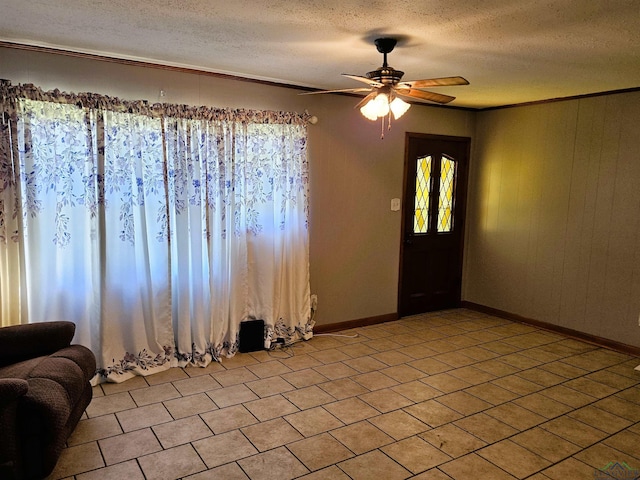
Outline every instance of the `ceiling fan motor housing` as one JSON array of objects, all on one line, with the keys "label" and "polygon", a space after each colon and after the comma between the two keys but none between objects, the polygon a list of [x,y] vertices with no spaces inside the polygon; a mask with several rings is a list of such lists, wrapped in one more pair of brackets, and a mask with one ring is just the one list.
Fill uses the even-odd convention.
[{"label": "ceiling fan motor housing", "polygon": [[401,79],[404,74],[402,71],[396,70],[391,67],[387,66],[383,66],[373,71],[367,72],[366,76],[370,79],[374,80],[385,85],[396,85]]}]

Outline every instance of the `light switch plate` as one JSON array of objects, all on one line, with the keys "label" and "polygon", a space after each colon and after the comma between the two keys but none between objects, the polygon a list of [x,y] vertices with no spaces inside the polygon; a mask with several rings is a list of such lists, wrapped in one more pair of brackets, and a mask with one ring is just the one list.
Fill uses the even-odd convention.
[{"label": "light switch plate", "polygon": [[391,211],[399,211],[400,209],[400,199],[398,198],[394,198],[392,199],[391,200]]}]

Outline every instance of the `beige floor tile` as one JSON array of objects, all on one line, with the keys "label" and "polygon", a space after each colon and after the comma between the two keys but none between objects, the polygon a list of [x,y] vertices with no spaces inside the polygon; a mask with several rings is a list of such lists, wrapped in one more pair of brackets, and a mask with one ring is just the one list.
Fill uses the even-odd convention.
[{"label": "beige floor tile", "polygon": [[97,440],[121,434],[122,430],[114,414],[109,414],[80,421],[67,441],[68,446],[72,446]]},{"label": "beige floor tile", "polygon": [[173,382],[174,387],[179,391],[182,396],[187,396],[212,390],[221,388],[220,384],[213,379],[210,375],[201,375]]},{"label": "beige floor tile", "polygon": [[284,393],[283,396],[301,410],[311,408],[329,403],[334,402],[335,398],[318,387],[314,385],[306,388],[301,388],[291,392]]},{"label": "beige floor tile", "polygon": [[120,383],[112,383],[110,382],[101,384],[100,386],[106,395],[112,395],[118,393],[125,392],[136,389],[141,388],[145,388],[149,386],[149,385],[143,376],[135,376],[125,381]]},{"label": "beige floor tile", "polygon": [[294,372],[282,375],[283,379],[292,385],[297,388],[303,388],[321,383],[327,382],[328,379],[316,371],[310,368],[306,369],[300,370]]},{"label": "beige floor tile", "polygon": [[[634,386],[636,387],[629,388],[621,391],[615,394],[616,397],[621,398],[636,404],[640,405],[640,386]],[[638,372],[638,373],[640,377],[640,372]]]},{"label": "beige floor tile", "polygon": [[238,461],[239,464],[252,480],[287,480],[301,476],[309,472],[302,463],[284,447],[275,449],[247,458]]},{"label": "beige floor tile", "polygon": [[227,480],[250,480],[242,470],[237,463],[234,462],[204,471],[200,473],[186,477],[182,480],[218,480],[222,479]]},{"label": "beige floor tile", "polygon": [[492,404],[478,398],[464,391],[457,391],[437,398],[438,402],[452,409],[465,416],[480,412],[492,407]]},{"label": "beige floor tile", "polygon": [[204,413],[199,415],[216,435],[257,423],[259,421],[242,405],[236,405]]},{"label": "beige floor tile", "polygon": [[381,338],[365,342],[365,345],[369,346],[379,352],[401,349],[403,345],[388,338]]},{"label": "beige floor tile", "polygon": [[539,393],[535,393],[512,401],[514,403],[523,407],[548,419],[554,418],[569,412],[573,409],[565,404],[556,401]]},{"label": "beige floor tile", "polygon": [[113,437],[106,438],[98,441],[102,454],[107,465],[111,465],[122,462],[162,450],[161,446],[150,428],[138,430]]},{"label": "beige floor tile", "polygon": [[292,370],[280,362],[276,360],[251,366],[245,367],[258,377],[264,379],[292,372]]},{"label": "beige floor tile", "polygon": [[518,397],[518,395],[510,391],[497,386],[491,383],[486,383],[474,386],[465,389],[464,391],[493,405],[499,405],[512,400]]},{"label": "beige floor tile", "polygon": [[569,458],[559,463],[544,470],[542,473],[549,478],[553,480],[582,479],[591,479],[595,478],[594,474],[595,470],[594,468],[574,458]]},{"label": "beige floor tile", "polygon": [[575,456],[572,457],[589,465],[595,469],[602,469],[611,462],[618,463],[624,462],[634,468],[640,467],[640,459],[638,454],[632,456],[615,449],[603,443],[598,443],[574,455]]},{"label": "beige floor tile", "polygon": [[54,479],[63,478],[87,472],[105,466],[103,458],[96,442],[91,442],[75,446],[69,447],[63,450],[53,471],[49,478]]},{"label": "beige floor tile", "polygon": [[229,432],[193,442],[191,443],[209,469],[250,456],[258,453],[255,448],[239,430]]},{"label": "beige floor tile", "polygon": [[334,465],[318,471],[309,474],[299,478],[299,480],[349,480],[349,478],[344,472]]},{"label": "beige floor tile", "polygon": [[453,368],[457,368],[473,364],[478,361],[474,358],[470,357],[458,350],[450,352],[439,354],[433,357],[435,359],[448,365]]},{"label": "beige floor tile", "polygon": [[548,371],[541,368],[534,368],[527,370],[523,371],[517,374],[520,377],[542,386],[546,388],[556,385],[566,381],[565,377],[560,376]]},{"label": "beige floor tile", "polygon": [[452,370],[453,367],[443,362],[437,360],[431,357],[421,359],[417,360],[408,363],[408,365],[425,373],[429,375],[434,375]]},{"label": "beige floor tile", "polygon": [[337,349],[349,356],[349,357],[354,358],[366,357],[377,353],[376,350],[362,343],[355,344],[350,344],[344,347],[340,347]]},{"label": "beige floor tile", "polygon": [[[314,358],[309,354],[305,354],[299,355],[297,354],[291,357],[279,360],[282,364],[286,366],[293,371],[307,370],[313,367],[322,365],[323,363]],[[283,377],[285,379],[288,374],[284,374]]]},{"label": "beige floor tile", "polygon": [[397,351],[393,350],[389,351],[381,352],[371,355],[376,359],[384,363],[389,366],[394,366],[403,364],[414,360],[416,358],[401,352],[405,350]]},{"label": "beige floor tile", "polygon": [[315,334],[312,339],[306,342],[306,344],[310,345],[319,350],[324,350],[336,348],[345,345],[335,338],[330,336],[322,336],[319,334]]},{"label": "beige floor tile", "polygon": [[479,455],[493,463],[517,478],[524,478],[542,470],[552,463],[515,443],[510,440],[504,440],[486,447],[477,452]]},{"label": "beige floor tile", "polygon": [[145,378],[147,382],[150,386],[158,385],[164,383],[172,382],[180,379],[189,378],[182,368],[169,368],[161,372],[146,376]]},{"label": "beige floor tile", "polygon": [[[438,353],[422,344],[418,344],[406,347],[405,347],[400,350],[401,353],[410,357],[414,360],[418,360],[432,356]],[[392,352],[396,352],[393,349]]]},{"label": "beige floor tile", "polygon": [[617,390],[622,390],[637,385],[640,381],[640,371],[637,379],[634,379],[627,376],[621,375],[612,371],[602,370],[591,373],[586,376],[587,379],[603,384],[604,384]]},{"label": "beige floor tile", "polygon": [[279,376],[267,378],[254,381],[246,382],[245,385],[261,398],[267,397],[290,391],[295,390],[295,387],[287,382]]},{"label": "beige floor tile", "polygon": [[632,422],[628,420],[591,405],[590,405],[569,413],[568,415],[586,424],[610,434],[615,433],[629,426]]},{"label": "beige floor tile", "polygon": [[172,480],[196,473],[206,469],[205,465],[192,446],[188,444],[180,446],[138,458],[139,463],[147,480]]},{"label": "beige floor tile", "polygon": [[242,365],[241,367],[225,371],[212,374],[213,378],[223,387],[228,387],[256,380],[259,378]]},{"label": "beige floor tile", "polygon": [[129,392],[123,392],[101,397],[93,398],[86,411],[89,418],[113,413],[137,407]]},{"label": "beige floor tile", "polygon": [[507,424],[516,429],[522,431],[545,422],[546,418],[511,402],[509,402],[498,406],[488,410],[485,413],[502,422]]},{"label": "beige floor tile", "polygon": [[496,378],[496,376],[488,372],[483,371],[473,366],[467,366],[452,370],[447,373],[466,382],[471,385],[475,385],[487,382]]},{"label": "beige floor tile", "polygon": [[518,430],[484,413],[480,413],[466,417],[456,421],[455,425],[475,436],[488,443],[493,443],[518,433]]},{"label": "beige floor tile", "polygon": [[172,421],[173,419],[162,403],[158,403],[123,411],[115,414],[124,432],[128,432],[148,427],[155,425]]},{"label": "beige floor tile", "polygon": [[423,382],[417,380],[398,385],[390,388],[394,391],[414,402],[420,402],[434,398],[443,395],[442,392],[430,386]]},{"label": "beige floor tile", "polygon": [[323,364],[330,364],[340,362],[351,359],[351,357],[345,353],[340,350],[334,348],[332,349],[322,350],[317,352],[313,352],[309,354],[310,356]]},{"label": "beige floor tile", "polygon": [[579,408],[597,400],[596,398],[569,388],[564,385],[558,385],[545,389],[538,392],[542,395],[575,408]]},{"label": "beige floor tile", "polygon": [[305,437],[309,437],[337,428],[342,427],[344,424],[322,407],[317,407],[312,409],[307,410],[284,417],[287,422],[288,422]]},{"label": "beige floor tile", "polygon": [[519,395],[527,395],[541,390],[543,387],[537,384],[516,375],[511,375],[493,380],[491,383],[505,389],[513,392]]},{"label": "beige floor tile", "polygon": [[213,433],[199,416],[195,415],[171,422],[158,425],[152,428],[156,436],[165,450],[176,446],[205,438],[213,435]]},{"label": "beige floor tile", "polygon": [[[629,430],[625,430],[604,440],[603,443],[623,453],[637,458],[640,454],[640,435]],[[640,465],[636,466],[640,467]]]},{"label": "beige floor tile", "polygon": [[467,388],[471,386],[471,384],[467,382],[446,373],[442,373],[438,374],[432,375],[420,380],[422,382],[445,393],[449,393]]},{"label": "beige floor tile", "polygon": [[561,361],[554,362],[542,365],[538,368],[540,368],[568,379],[576,378],[589,373],[588,371],[579,368],[568,364]]},{"label": "beige floor tile", "polygon": [[383,474],[385,480],[402,480],[411,476],[410,472],[398,464],[383,453],[378,450],[375,450],[345,461],[338,465],[352,480],[379,480]]},{"label": "beige floor tile", "polygon": [[447,475],[441,471],[436,468],[423,472],[423,473],[412,477],[411,476],[412,480],[451,480],[451,477]]},{"label": "beige floor tile", "polygon": [[369,422],[396,440],[400,440],[426,431],[432,428],[423,422],[403,411],[399,410],[368,419]]},{"label": "beige floor tile", "polygon": [[451,457],[456,458],[472,452],[485,446],[485,442],[461,429],[453,424],[448,424],[420,434],[420,437],[427,441]]},{"label": "beige floor tile", "polygon": [[519,353],[513,353],[499,357],[499,360],[520,370],[524,370],[531,369],[540,365],[542,363],[534,359],[526,356]]},{"label": "beige floor tile", "polygon": [[461,418],[462,415],[446,406],[440,403],[436,400],[428,400],[403,409],[406,412],[433,428],[456,420]]},{"label": "beige floor tile", "polygon": [[640,421],[640,404],[631,402],[617,396],[611,396],[595,403],[594,406],[635,423]]},{"label": "beige floor tile", "polygon": [[207,392],[207,396],[212,399],[219,408],[224,408],[260,398],[252,391],[244,385],[240,384],[224,388]]},{"label": "beige floor tile", "polygon": [[236,353],[233,357],[229,358],[222,358],[222,365],[225,369],[229,370],[241,368],[245,367],[249,365],[253,365],[258,363],[258,361],[248,353]]},{"label": "beige floor tile", "polygon": [[287,445],[288,449],[311,471],[319,470],[347,459],[353,457],[353,453],[337,440],[327,433],[324,433],[319,435],[304,439]]},{"label": "beige floor tile", "polygon": [[110,466],[75,476],[77,480],[146,480],[136,460],[129,460],[129,461]]},{"label": "beige floor tile", "polygon": [[358,398],[352,397],[347,399],[338,401],[324,406],[325,409],[345,424],[351,424],[377,415],[380,413]]},{"label": "beige floor tile", "polygon": [[540,425],[540,427],[558,436],[584,448],[589,446],[601,440],[607,436],[606,433],[568,416],[562,416]]},{"label": "beige floor tile", "polygon": [[299,411],[297,407],[281,395],[272,396],[244,403],[244,406],[260,421],[264,421],[268,420]]},{"label": "beige floor tile", "polygon": [[428,375],[423,372],[408,365],[395,365],[397,366],[388,367],[381,370],[381,374],[382,373],[401,383],[405,383],[417,380],[425,377]]},{"label": "beige floor tile", "polygon": [[240,429],[256,448],[261,452],[285,445],[289,443],[300,440],[304,437],[282,418],[272,420]]},{"label": "beige floor tile", "polygon": [[397,381],[387,376],[380,372],[370,372],[351,377],[353,380],[361,385],[371,391],[381,389],[387,388],[400,384]]},{"label": "beige floor tile", "polygon": [[210,398],[204,393],[203,393],[175,399],[163,402],[164,405],[174,419],[178,419],[205,412],[215,410],[218,408]]},{"label": "beige floor tile", "polygon": [[[355,358],[343,361],[344,364],[354,369],[360,373],[374,372],[388,367],[387,365],[371,356],[365,356],[363,357]],[[374,352],[376,351],[367,347]]]},{"label": "beige floor tile", "polygon": [[579,446],[551,433],[544,429],[537,427],[511,437],[512,441],[544,458],[552,463],[556,463],[564,459],[569,457],[581,449]]},{"label": "beige floor tile", "polygon": [[134,401],[139,407],[180,397],[180,394],[171,383],[162,383],[160,384],[135,390],[129,392]]},{"label": "beige floor tile", "polygon": [[385,413],[405,407],[406,407],[415,403],[391,389],[382,389],[362,395],[358,397],[380,412]]},{"label": "beige floor tile", "polygon": [[615,393],[618,389],[609,386],[589,379],[586,377],[581,377],[564,382],[564,386],[596,398],[603,398]]},{"label": "beige floor tile", "polygon": [[330,380],[335,380],[350,377],[359,373],[357,371],[341,362],[333,363],[313,368],[315,371]]},{"label": "beige floor tile", "polygon": [[333,430],[329,433],[357,455],[362,454],[388,444],[392,443],[394,439],[367,421],[363,421]]},{"label": "beige floor tile", "polygon": [[504,362],[502,362],[498,359],[493,359],[485,361],[475,364],[474,366],[479,369],[489,373],[497,377],[503,377],[517,373],[521,370]]},{"label": "beige floor tile", "polygon": [[453,460],[437,467],[455,480],[485,479],[496,480],[512,480],[516,478],[509,474],[478,455],[472,453]]},{"label": "beige floor tile", "polygon": [[383,452],[395,460],[414,474],[420,473],[450,460],[452,458],[417,436],[415,436],[386,446],[381,448]]},{"label": "beige floor tile", "polygon": [[343,400],[343,399],[360,395],[369,392],[369,390],[349,378],[345,378],[323,383],[318,385],[321,389],[328,393],[338,400]]}]

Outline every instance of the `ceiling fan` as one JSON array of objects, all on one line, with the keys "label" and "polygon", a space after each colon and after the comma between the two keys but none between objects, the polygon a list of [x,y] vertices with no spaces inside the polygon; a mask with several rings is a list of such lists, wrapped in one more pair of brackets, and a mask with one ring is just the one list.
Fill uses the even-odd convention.
[{"label": "ceiling fan", "polygon": [[391,113],[396,120],[407,111],[410,105],[399,97],[444,104],[451,102],[456,97],[424,90],[426,88],[445,86],[466,85],[470,84],[467,80],[459,76],[409,81],[401,81],[404,72],[395,69],[387,64],[387,54],[393,50],[397,43],[397,38],[385,38],[379,38],[374,41],[378,51],[383,54],[383,65],[377,69],[369,72],[364,76],[346,74],[342,76],[367,84],[367,87],[307,92],[301,94],[350,93],[360,93],[369,92],[356,106],[366,118],[373,120],[382,117],[384,130],[384,117],[388,115],[390,121]]}]

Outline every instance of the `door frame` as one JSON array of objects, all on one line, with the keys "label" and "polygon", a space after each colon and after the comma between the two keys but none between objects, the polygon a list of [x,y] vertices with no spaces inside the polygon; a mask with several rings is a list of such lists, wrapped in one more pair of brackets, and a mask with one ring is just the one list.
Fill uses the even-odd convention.
[{"label": "door frame", "polygon": [[456,198],[458,204],[456,208],[461,209],[460,214],[461,219],[460,230],[460,244],[458,253],[460,258],[458,275],[460,279],[460,288],[457,297],[457,306],[461,305],[462,283],[462,276],[464,260],[465,231],[466,219],[469,172],[471,159],[471,137],[467,137],[431,134],[422,133],[406,132],[405,139],[405,146],[403,179],[401,213],[401,231],[399,261],[398,292],[397,293],[397,307],[398,317],[402,317],[404,313],[401,304],[402,292],[404,251],[408,227],[405,223],[407,218],[406,211],[407,207],[413,209],[414,205],[406,205],[406,191],[409,181],[415,182],[415,178],[408,179],[409,163],[409,144],[412,139],[418,139],[455,142],[466,144],[466,165],[463,166],[464,170],[462,175],[463,179],[459,176],[456,182]]}]

